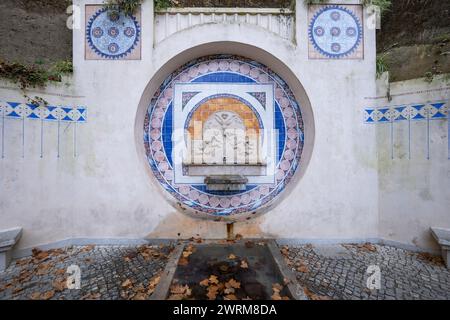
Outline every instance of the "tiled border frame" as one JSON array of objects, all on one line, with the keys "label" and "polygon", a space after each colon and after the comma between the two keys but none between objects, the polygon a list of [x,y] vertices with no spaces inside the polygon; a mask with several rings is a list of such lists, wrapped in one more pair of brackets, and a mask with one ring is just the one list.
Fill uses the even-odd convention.
[{"label": "tiled border frame", "polygon": [[[353,4],[332,4],[320,5],[314,4],[316,5],[310,5],[308,9],[308,53],[309,59],[318,59],[316,60],[325,59],[364,59],[364,18],[361,5]],[[352,49],[344,53],[336,54],[322,50],[315,41],[312,28],[317,18],[323,13],[331,9],[336,9],[344,11],[354,18],[358,27],[358,39]],[[354,7],[361,11],[361,15],[359,18],[350,8]],[[315,9],[315,13],[311,11]]]},{"label": "tiled border frame", "polygon": [[[299,104],[295,100],[293,93],[282,79],[265,66],[257,62],[242,57],[227,55],[218,55],[205,57],[189,62],[168,76],[154,95],[148,108],[144,123],[144,145],[148,162],[158,183],[177,200],[178,204],[196,217],[203,217],[216,219],[222,217],[238,217],[245,214],[253,214],[270,205],[277,196],[282,192],[293,177],[298,168],[303,148],[304,134],[304,126]],[[280,106],[286,129],[286,138],[285,149],[280,160],[277,165],[276,185],[261,185],[250,191],[236,196],[213,196],[200,191],[188,185],[173,185],[173,172],[164,150],[162,139],[162,126],[166,111],[173,98],[173,85],[178,82],[189,82],[203,75],[218,71],[237,74],[241,73],[258,83],[273,83],[275,87],[275,99]]]},{"label": "tiled border frame", "polygon": [[[129,18],[132,20],[135,25],[136,29],[136,38],[132,46],[123,53],[119,55],[110,55],[101,51],[97,49],[93,43],[90,32],[90,28],[95,18],[106,11],[106,10],[103,6],[94,4],[85,5],[85,60],[141,60],[141,51],[142,33],[140,21],[141,21],[141,13],[140,8],[137,13]],[[93,14],[90,14],[89,10],[93,10]]]}]

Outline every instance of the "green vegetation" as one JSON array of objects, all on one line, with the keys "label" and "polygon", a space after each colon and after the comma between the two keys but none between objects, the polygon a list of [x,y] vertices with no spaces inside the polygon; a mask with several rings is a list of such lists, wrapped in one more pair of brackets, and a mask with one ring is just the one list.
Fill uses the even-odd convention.
[{"label": "green vegetation", "polygon": [[386,53],[385,53],[377,56],[376,61],[376,73],[377,79],[381,77],[385,72],[389,71],[389,68],[387,63],[385,59],[386,55]]},{"label": "green vegetation", "polygon": [[32,88],[39,87],[44,87],[51,81],[61,82],[63,75],[73,73],[73,66],[71,61],[60,61],[54,64],[49,68],[47,69],[41,66],[44,62],[39,61],[34,65],[29,66],[16,62],[11,63],[6,61],[0,60],[0,77],[11,81],[18,84],[22,90],[32,87]]},{"label": "green vegetation", "polygon": [[[380,9],[381,14],[382,14],[388,10],[389,10],[390,6],[392,5],[391,0],[362,0],[361,3],[362,5],[367,6],[371,5],[378,6]],[[327,3],[332,1],[329,0],[304,0],[306,5],[318,4],[322,4]]]},{"label": "green vegetation", "polygon": [[106,0],[104,6],[109,10],[111,15],[117,14],[117,11],[123,12],[126,15],[131,15],[135,13],[141,4],[142,4],[143,0]]}]

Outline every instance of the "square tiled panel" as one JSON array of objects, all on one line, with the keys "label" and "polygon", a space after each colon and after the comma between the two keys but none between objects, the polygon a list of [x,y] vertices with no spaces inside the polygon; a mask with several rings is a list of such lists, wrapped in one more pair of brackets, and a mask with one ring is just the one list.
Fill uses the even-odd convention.
[{"label": "square tiled panel", "polygon": [[361,5],[310,5],[308,15],[309,59],[364,59],[364,45],[363,41],[364,37],[363,11]]},{"label": "square tiled panel", "polygon": [[102,5],[86,5],[85,10],[85,60],[141,60],[141,16],[140,9],[134,16],[129,16],[113,11],[107,11]]}]

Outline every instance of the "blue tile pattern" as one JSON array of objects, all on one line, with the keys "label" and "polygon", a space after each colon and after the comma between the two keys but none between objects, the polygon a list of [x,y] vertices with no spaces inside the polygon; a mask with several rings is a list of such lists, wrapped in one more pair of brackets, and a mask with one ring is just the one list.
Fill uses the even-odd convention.
[{"label": "blue tile pattern", "polygon": [[345,7],[337,5],[329,5],[320,8],[311,19],[308,30],[309,39],[315,50],[327,58],[337,59],[347,57],[353,53],[361,44],[363,36],[363,28],[360,20],[353,11]]},{"label": "blue tile pattern", "polygon": [[[208,216],[215,217],[234,216],[244,214],[250,214],[271,204],[276,197],[282,192],[292,179],[299,166],[304,140],[304,127],[300,107],[288,86],[281,78],[265,66],[257,62],[241,57],[229,55],[217,55],[203,57],[190,62],[176,70],[166,78],[151,100],[144,122],[144,143],[148,163],[161,186],[176,199],[178,204],[190,212],[203,217]],[[274,183],[249,185],[245,191],[233,192],[213,192],[207,191],[204,184],[178,184],[174,182],[173,146],[172,135],[174,129],[174,88],[177,83],[222,83],[226,85],[231,83],[260,84],[274,84],[274,127],[278,130],[277,161]]]},{"label": "blue tile pattern", "polygon": [[87,121],[87,107],[53,106],[40,106],[26,103],[14,102],[0,101],[0,116],[11,119],[23,119],[40,120],[51,121],[72,122],[83,123]]},{"label": "blue tile pattern", "polygon": [[448,103],[445,101],[413,104],[407,104],[398,106],[374,107],[364,108],[364,122],[369,124],[384,123],[403,121],[417,121],[438,120],[447,119],[448,111]]},{"label": "blue tile pattern", "polygon": [[89,20],[86,29],[86,38],[89,46],[99,57],[107,59],[120,59],[125,57],[135,49],[139,41],[141,31],[139,23],[134,16],[127,16],[123,13],[118,11],[110,12],[104,8],[100,8]]}]

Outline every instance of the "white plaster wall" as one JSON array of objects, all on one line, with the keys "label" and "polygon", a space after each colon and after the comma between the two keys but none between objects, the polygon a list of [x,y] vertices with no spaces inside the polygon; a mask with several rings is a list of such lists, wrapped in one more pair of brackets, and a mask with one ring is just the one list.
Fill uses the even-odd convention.
[{"label": "white plaster wall", "polygon": [[[305,147],[304,167],[297,177],[297,183],[276,207],[268,213],[254,220],[236,224],[236,231],[246,236],[313,239],[337,239],[372,238],[378,236],[378,185],[376,149],[376,130],[362,122],[363,107],[367,102],[364,97],[375,95],[375,30],[365,29],[365,60],[308,60],[307,12],[302,0],[298,0],[296,21],[297,45],[255,26],[240,24],[196,26],[176,33],[153,47],[153,14],[152,1],[145,1],[142,10],[142,61],[84,61],[84,29],[74,31],[74,60],[75,72],[69,90],[63,85],[47,88],[48,93],[69,92],[81,98],[68,98],[39,94],[53,104],[84,105],[88,107],[88,122],[78,129],[78,157],[71,156],[69,142],[64,156],[58,159],[50,151],[42,159],[34,152],[22,159],[19,154],[9,154],[0,163],[0,210],[1,214],[0,229],[22,225],[24,233],[18,249],[70,238],[140,238],[144,237],[173,238],[188,238],[197,234],[205,238],[220,238],[226,235],[224,223],[196,220],[176,211],[168,202],[165,194],[153,179],[143,157],[142,134],[143,114],[154,91],[168,74],[189,60],[208,54],[219,53],[239,54],[263,62],[282,76],[291,86],[305,113],[307,143]],[[18,91],[0,88],[0,96],[6,100],[24,101]],[[18,128],[16,134],[8,143],[17,142],[21,134]],[[75,4],[81,4],[84,19],[84,0],[77,0]],[[89,4],[102,2],[90,0]]]},{"label": "white plaster wall", "polygon": [[[427,121],[416,122],[411,124],[411,159],[409,159],[408,144],[408,122],[404,121],[394,124],[394,160],[391,154],[390,124],[375,125],[372,129],[377,131],[377,139],[379,178],[380,237],[416,246],[420,248],[439,249],[429,231],[430,227],[450,228],[450,165],[448,143],[448,121],[444,119],[430,121],[430,159],[427,159]],[[393,100],[389,102],[385,99],[378,99],[373,102],[378,106],[433,102],[440,100],[450,100],[450,82],[447,76],[439,76],[431,84],[421,79],[392,83],[390,90]],[[380,81],[377,96],[385,96],[387,91],[386,85]]]}]

